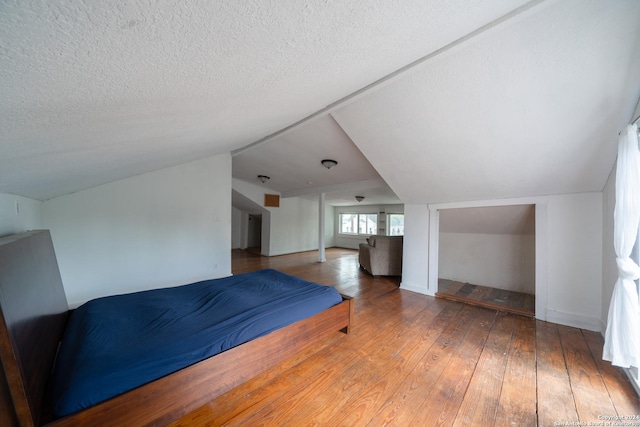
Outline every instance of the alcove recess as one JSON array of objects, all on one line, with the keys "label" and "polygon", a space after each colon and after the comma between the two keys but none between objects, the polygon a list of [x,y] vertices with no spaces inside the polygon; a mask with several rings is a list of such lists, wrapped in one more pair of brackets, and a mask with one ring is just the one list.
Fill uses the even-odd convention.
[{"label": "alcove recess", "polygon": [[438,269],[439,275],[437,296],[514,312],[531,316],[535,316],[535,205],[514,205],[510,206],[500,206],[447,209],[440,210],[439,225]]}]

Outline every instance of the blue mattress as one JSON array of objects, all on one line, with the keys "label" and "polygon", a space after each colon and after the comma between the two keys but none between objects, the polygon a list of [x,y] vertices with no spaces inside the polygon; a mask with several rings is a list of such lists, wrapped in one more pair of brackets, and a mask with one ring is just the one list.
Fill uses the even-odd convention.
[{"label": "blue mattress", "polygon": [[140,292],[97,299],[80,306],[73,312],[64,335],[53,374],[51,387],[54,416],[58,418],[71,414],[188,366],[216,354],[318,313],[342,301],[341,296],[334,288],[313,283],[273,270],[263,270],[254,272],[177,287]]}]

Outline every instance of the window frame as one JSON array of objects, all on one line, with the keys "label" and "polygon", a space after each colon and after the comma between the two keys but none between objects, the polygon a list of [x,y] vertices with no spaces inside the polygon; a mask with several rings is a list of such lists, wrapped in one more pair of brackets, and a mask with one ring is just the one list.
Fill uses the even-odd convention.
[{"label": "window frame", "polygon": [[[338,215],[338,234],[344,236],[350,236],[357,237],[375,235],[377,230],[378,213],[374,212],[340,212]],[[360,233],[360,216],[374,216],[375,220],[373,221],[374,225],[374,232],[370,232]],[[355,226],[356,232],[344,232],[342,229],[343,220],[342,219],[343,215],[356,215]]]},{"label": "window frame", "polygon": [[[386,234],[390,236],[404,236],[404,213],[396,212],[394,213],[387,213],[386,216],[387,217],[386,224]],[[395,215],[396,216],[400,216],[403,218],[402,233],[400,234],[392,234],[391,217]]]}]

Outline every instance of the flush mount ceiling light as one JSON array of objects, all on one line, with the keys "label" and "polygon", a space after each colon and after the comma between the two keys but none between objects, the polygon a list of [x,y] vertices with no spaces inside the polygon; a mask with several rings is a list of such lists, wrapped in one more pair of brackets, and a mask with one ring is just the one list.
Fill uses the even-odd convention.
[{"label": "flush mount ceiling light", "polygon": [[321,161],[321,164],[328,169],[330,169],[337,165],[338,163],[337,161],[330,159],[325,159]]},{"label": "flush mount ceiling light", "polygon": [[258,175],[257,177],[262,183],[266,183],[270,178],[269,176],[263,175]]},{"label": "flush mount ceiling light", "polygon": [[362,202],[360,201],[364,200],[365,197],[363,196],[355,196],[355,198],[358,202]]}]

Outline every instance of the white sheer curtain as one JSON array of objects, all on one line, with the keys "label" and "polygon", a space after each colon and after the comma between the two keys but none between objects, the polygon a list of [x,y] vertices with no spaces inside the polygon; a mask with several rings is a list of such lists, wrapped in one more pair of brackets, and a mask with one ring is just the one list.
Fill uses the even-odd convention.
[{"label": "white sheer curtain", "polygon": [[602,359],[611,361],[613,365],[624,367],[640,367],[640,306],[638,292],[634,280],[640,278],[640,268],[630,257],[638,232],[640,217],[640,152],[638,146],[637,125],[629,125],[621,134],[619,140],[615,190],[616,196],[614,216],[614,245],[618,270],[618,278],[615,285],[610,305]]}]

